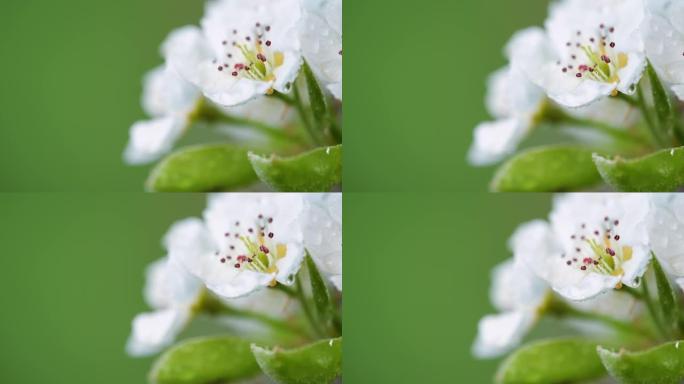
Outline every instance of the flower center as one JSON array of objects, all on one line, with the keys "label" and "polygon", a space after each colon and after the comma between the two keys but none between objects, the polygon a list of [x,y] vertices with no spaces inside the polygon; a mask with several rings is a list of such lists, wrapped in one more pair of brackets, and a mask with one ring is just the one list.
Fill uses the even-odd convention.
[{"label": "flower center", "polygon": [[261,81],[275,81],[275,70],[283,64],[284,56],[282,52],[273,49],[273,41],[268,38],[272,29],[271,26],[256,22],[254,27],[247,31],[241,31],[234,28],[221,43],[224,48],[221,57],[214,59],[213,63],[218,64],[217,71],[226,72],[229,76]]},{"label": "flower center", "polygon": [[618,51],[616,44],[610,37],[615,31],[614,27],[609,27],[602,23],[598,26],[596,30],[589,33],[584,33],[578,30],[572,40],[566,42],[567,53],[566,58],[569,62],[563,63],[561,60],[556,63],[560,68],[561,72],[580,78],[587,78],[596,81],[607,83],[617,83],[619,80],[618,71],[626,66],[628,61],[628,57],[625,53]]},{"label": "flower center", "polygon": [[226,241],[223,251],[216,251],[215,255],[220,263],[237,270],[249,270],[269,274],[278,272],[277,261],[286,256],[287,248],[285,244],[277,243],[276,234],[269,229],[274,219],[260,214],[254,219],[252,226],[236,221],[224,235]]},{"label": "flower center", "polygon": [[572,248],[565,253],[561,254],[561,259],[567,266],[584,271],[614,276],[619,276],[624,273],[622,265],[632,257],[632,247],[620,245],[621,238],[618,232],[619,220],[605,216],[603,221],[591,228],[585,223],[581,224],[578,231],[570,235],[572,242]]}]

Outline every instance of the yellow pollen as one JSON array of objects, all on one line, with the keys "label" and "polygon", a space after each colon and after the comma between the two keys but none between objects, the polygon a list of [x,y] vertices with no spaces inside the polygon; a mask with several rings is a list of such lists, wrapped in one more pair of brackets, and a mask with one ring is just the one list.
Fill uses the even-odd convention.
[{"label": "yellow pollen", "polygon": [[280,259],[286,256],[287,250],[287,246],[284,244],[277,244],[276,247],[276,255],[277,259]]}]

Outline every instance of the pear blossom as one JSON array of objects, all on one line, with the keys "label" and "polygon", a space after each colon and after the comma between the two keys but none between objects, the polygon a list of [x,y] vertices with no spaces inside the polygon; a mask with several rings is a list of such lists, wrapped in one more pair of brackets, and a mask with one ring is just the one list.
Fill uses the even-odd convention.
[{"label": "pear blossom", "polygon": [[549,221],[535,220],[525,225],[520,236],[526,239],[516,255],[541,278],[548,282],[554,290],[569,300],[586,300],[609,290],[621,288],[623,284],[632,287],[637,287],[642,276],[646,270],[650,259],[649,238],[647,228],[650,206],[648,197],[636,194],[585,194],[575,193],[556,197]]},{"label": "pear blossom", "polygon": [[173,225],[165,239],[170,258],[186,268],[191,273],[203,281],[208,288],[221,298],[234,298],[246,295],[260,289],[278,284],[291,285],[305,254],[301,224],[303,205],[302,194],[239,193],[210,195],[203,219],[193,218],[182,220]]},{"label": "pear blossom", "polygon": [[229,106],[240,104],[261,95],[269,94],[275,91],[288,92],[297,75],[302,62],[298,32],[301,10],[299,0],[215,0],[208,2],[200,28],[193,26],[182,27],[172,32],[163,45],[163,53],[170,65],[184,78],[199,87],[205,96],[220,105]]},{"label": "pear blossom", "polygon": [[303,55],[313,72],[323,84],[338,100],[342,100],[342,0],[303,0],[303,17],[300,26],[300,33]]},{"label": "pear blossom", "polygon": [[126,163],[135,165],[148,163],[156,160],[171,150],[175,142],[182,134],[190,122],[189,116],[194,109],[201,95],[195,86],[187,82],[177,75],[173,69],[163,65],[152,70],[145,76],[142,100],[143,109],[152,119],[135,122],[130,130],[130,138],[124,153],[124,159]]},{"label": "pear blossom", "polygon": [[679,99],[684,101],[684,22],[684,2],[676,0],[645,0],[646,6],[646,17],[642,29],[646,53],[648,58],[665,83],[669,84],[673,92],[677,95]]},{"label": "pear blossom", "polygon": [[523,30],[516,34],[507,48],[513,66],[525,72],[531,81],[543,88],[549,97],[563,106],[577,107],[589,104],[609,95],[615,95],[619,92],[632,95],[646,65],[644,49],[639,27],[644,17],[644,8],[641,0],[563,0],[552,3],[544,29],[534,27]]},{"label": "pear blossom", "polygon": [[496,163],[514,152],[518,145],[533,126],[536,116],[542,108],[545,98],[541,89],[528,80],[522,72],[510,66],[506,66],[494,72],[489,78],[486,99],[486,105],[489,112],[496,120],[479,123],[474,132],[474,139],[468,153],[468,160],[471,164],[481,166]]},{"label": "pear blossom", "polygon": [[652,210],[649,217],[649,232],[651,248],[656,257],[663,267],[665,271],[679,278],[684,278],[684,196],[677,193],[672,193],[668,194],[652,194],[651,198]]},{"label": "pear blossom", "polygon": [[342,291],[342,193],[306,193],[305,204],[304,245],[322,273],[326,275],[338,290]]},{"label": "pear blossom", "polygon": [[[536,322],[548,295],[548,285],[540,279],[520,260],[512,258],[505,261],[494,268],[492,274],[492,283],[490,291],[490,300],[499,313],[484,316],[478,323],[478,331],[476,339],[472,347],[472,351],[475,356],[482,358],[496,357],[506,353],[519,344],[523,338]],[[524,245],[525,238],[519,235],[524,232],[519,230],[510,238],[509,245],[515,254],[518,248]]]},{"label": "pear blossom", "polygon": [[154,310],[136,315],[132,323],[132,331],[127,343],[126,350],[131,356],[145,356],[157,353],[172,343],[192,317],[193,307],[200,297],[203,289],[199,280],[186,272],[179,266],[167,258],[163,258],[151,264],[147,269],[147,276],[144,294],[146,301]]}]

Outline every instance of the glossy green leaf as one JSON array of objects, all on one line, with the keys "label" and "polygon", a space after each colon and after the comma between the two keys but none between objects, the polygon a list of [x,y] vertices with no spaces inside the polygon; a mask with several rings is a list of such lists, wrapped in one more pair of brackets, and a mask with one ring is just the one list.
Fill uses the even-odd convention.
[{"label": "glossy green leaf", "polygon": [[211,384],[249,378],[259,373],[259,367],[251,351],[249,342],[232,336],[223,336],[192,339],[178,344],[167,351],[157,360],[150,374],[150,381],[155,384]]},{"label": "glossy green leaf", "polygon": [[621,350],[616,352],[602,347],[598,347],[598,353],[609,374],[623,383],[632,384],[659,384],[680,383],[684,378],[684,341],[672,341],[644,351],[632,352]]},{"label": "glossy green leaf", "polygon": [[305,259],[309,276],[314,304],[317,312],[317,317],[320,324],[323,325],[324,329],[329,329],[332,323],[333,309],[328,289],[315,263],[307,251]]},{"label": "glossy green leaf", "polygon": [[267,157],[262,156],[249,152],[249,160],[260,179],[277,191],[320,192],[328,191],[334,186],[341,182],[342,164],[342,145],[327,147],[322,147],[291,157],[281,157],[274,155]]},{"label": "glossy green leaf", "polygon": [[536,192],[569,191],[591,186],[600,181],[600,177],[592,161],[592,150],[587,148],[572,146],[547,146],[535,148],[519,153],[504,163],[498,170],[491,184],[491,189],[495,191],[508,192]]},{"label": "glossy green leaf", "polygon": [[542,383],[567,383],[598,378],[607,374],[596,351],[597,344],[589,340],[578,338],[560,338],[539,341],[528,344],[515,351],[500,365],[496,378],[497,383],[512,384],[525,383],[529,384]]},{"label": "glossy green leaf", "polygon": [[342,374],[342,338],[336,338],[319,341],[299,348],[289,350],[275,349],[266,349],[252,344],[252,351],[262,371],[278,383],[285,384],[324,384],[329,383]]},{"label": "glossy green leaf", "polygon": [[655,113],[659,129],[662,135],[670,139],[675,133],[676,120],[675,119],[676,114],[673,111],[673,107],[669,96],[662,84],[655,70],[649,62],[646,69],[647,75],[650,81]]},{"label": "glossy green leaf", "polygon": [[679,313],[678,308],[677,295],[663,269],[655,256],[654,256],[651,261],[654,271],[658,293],[658,302],[663,321],[668,330],[673,332],[678,328]]},{"label": "glossy green leaf", "polygon": [[684,184],[684,147],[664,149],[642,157],[633,159],[625,159],[618,157],[611,159],[598,155],[593,155],[593,160],[600,174],[607,183],[616,189],[622,191],[647,192],[673,191]]},{"label": "glossy green leaf", "polygon": [[247,157],[247,149],[227,144],[219,144],[217,145],[204,145],[185,148],[171,154],[161,161],[150,174],[146,184],[148,190],[158,192],[181,192],[226,191],[250,185],[258,179]]}]

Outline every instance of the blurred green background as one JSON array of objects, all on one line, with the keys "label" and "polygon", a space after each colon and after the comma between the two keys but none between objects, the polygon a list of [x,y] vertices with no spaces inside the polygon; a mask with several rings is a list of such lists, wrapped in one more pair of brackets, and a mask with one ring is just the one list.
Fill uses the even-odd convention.
[{"label": "blurred green background", "polygon": [[0,3],[0,44],[3,48],[3,58],[0,62],[0,72],[4,74],[0,95],[0,191],[140,191],[148,171],[146,167],[127,167],[120,158],[128,137],[128,128],[135,120],[144,117],[139,101],[144,73],[161,63],[158,46],[172,28],[197,22],[203,11],[203,2],[183,0],[130,0],[108,1],[66,0],[59,1],[37,0],[5,0]]},{"label": "blurred green background", "polygon": [[133,314],[146,309],[142,295],[145,265],[162,256],[161,237],[174,220],[200,214],[205,200],[204,195],[88,194],[0,194],[0,243],[3,249],[0,261],[0,301],[3,305],[0,332],[0,383],[53,384],[93,383],[104,384],[144,383],[152,359],[132,359],[125,354],[124,348]]},{"label": "blurred green background", "polygon": [[344,340],[344,379],[346,383],[491,383],[499,360],[476,360],[470,354],[470,348],[475,336],[478,318],[493,311],[488,297],[490,269],[496,264],[508,257],[507,240],[519,223],[530,219],[546,217],[552,196],[539,194],[430,193],[344,193],[344,200]]}]

